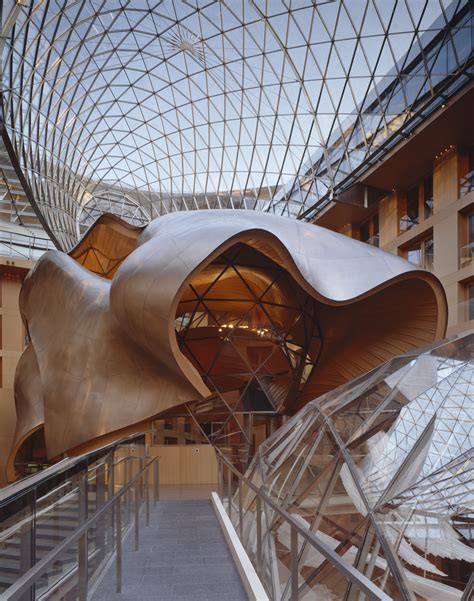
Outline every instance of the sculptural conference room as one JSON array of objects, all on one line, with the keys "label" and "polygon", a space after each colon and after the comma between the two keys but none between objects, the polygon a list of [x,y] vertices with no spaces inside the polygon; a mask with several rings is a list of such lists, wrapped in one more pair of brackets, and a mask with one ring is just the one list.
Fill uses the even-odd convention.
[{"label": "sculptural conference room", "polygon": [[474,601],[474,161],[473,4],[465,0],[192,0],[2,0],[0,9],[0,601]]}]

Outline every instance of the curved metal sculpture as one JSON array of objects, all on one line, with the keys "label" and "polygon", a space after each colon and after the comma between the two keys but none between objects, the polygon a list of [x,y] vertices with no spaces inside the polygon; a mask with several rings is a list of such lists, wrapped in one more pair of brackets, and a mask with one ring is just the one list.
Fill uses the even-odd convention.
[{"label": "curved metal sculpture", "polygon": [[[54,250],[45,254],[25,281],[20,298],[21,311],[31,340],[16,375],[16,400],[20,424],[13,453],[43,417],[37,411],[28,427],[29,406],[42,398],[47,456],[52,457],[120,430],[130,428],[178,404],[218,395],[227,403],[240,403],[252,412],[263,405],[289,415],[308,400],[347,381],[395,355],[443,337],[447,313],[443,289],[437,278],[390,254],[322,228],[263,213],[219,210],[169,214],[142,228],[132,227],[109,215],[101,217],[69,255]],[[36,357],[38,369],[32,369],[28,356]]]}]

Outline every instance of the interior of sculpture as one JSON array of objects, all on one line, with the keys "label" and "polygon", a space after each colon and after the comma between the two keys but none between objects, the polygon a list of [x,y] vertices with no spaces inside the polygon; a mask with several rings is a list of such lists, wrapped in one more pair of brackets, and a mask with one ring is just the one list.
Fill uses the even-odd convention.
[{"label": "interior of sculpture", "polygon": [[[363,573],[393,599],[426,599],[430,601],[459,601],[471,573],[470,564],[474,561],[473,496],[474,455],[472,449],[474,400],[472,392],[474,384],[474,333],[435,346],[431,350],[397,357],[349,384],[338,388],[309,403],[260,445],[246,476],[343,559]],[[298,581],[300,599],[317,600],[356,599],[354,588],[337,567],[299,538]],[[266,585],[276,598],[286,598],[290,585],[290,528],[269,508],[263,514],[263,556]],[[256,549],[256,497],[252,490],[243,485],[244,515],[243,540],[255,559]],[[237,493],[234,497],[234,524],[238,522]]]}]

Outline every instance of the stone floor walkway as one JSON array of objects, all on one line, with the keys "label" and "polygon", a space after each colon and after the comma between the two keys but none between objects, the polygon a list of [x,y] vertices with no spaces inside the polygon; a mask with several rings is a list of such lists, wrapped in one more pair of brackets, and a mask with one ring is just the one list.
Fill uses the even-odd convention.
[{"label": "stone floor walkway", "polygon": [[140,549],[135,553],[133,533],[129,534],[123,544],[123,577],[121,594],[115,593],[115,563],[108,571],[92,597],[92,601],[149,601],[247,601],[247,597],[210,501],[211,500],[172,500],[160,501],[155,508],[151,507],[149,527],[141,526],[140,531]]}]

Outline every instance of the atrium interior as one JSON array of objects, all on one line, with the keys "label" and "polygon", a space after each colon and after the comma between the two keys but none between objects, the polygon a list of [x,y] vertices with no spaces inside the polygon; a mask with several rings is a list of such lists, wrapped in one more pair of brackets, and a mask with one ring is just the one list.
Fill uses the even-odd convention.
[{"label": "atrium interior", "polygon": [[474,135],[474,5],[465,0],[0,0],[0,600],[127,601],[133,599],[181,601],[472,601],[474,597]]}]

